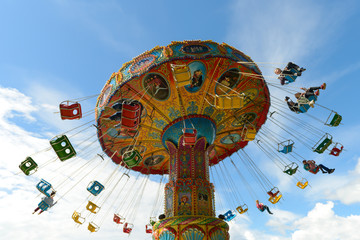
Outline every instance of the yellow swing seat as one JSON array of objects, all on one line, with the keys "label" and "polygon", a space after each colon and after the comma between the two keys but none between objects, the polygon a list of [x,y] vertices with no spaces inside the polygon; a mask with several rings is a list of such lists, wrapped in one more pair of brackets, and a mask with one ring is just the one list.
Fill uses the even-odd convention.
[{"label": "yellow swing seat", "polygon": [[302,180],[297,183],[297,187],[301,188],[302,189],[306,188],[308,185],[308,181],[307,180],[303,178]]},{"label": "yellow swing seat", "polygon": [[224,110],[229,109],[233,109],[242,108],[244,105],[244,98],[238,94],[226,94],[224,95],[215,95],[215,107],[218,109]]},{"label": "yellow swing seat", "polygon": [[241,137],[243,141],[253,141],[255,139],[256,135],[257,132],[255,127],[251,126],[244,126],[243,131],[242,129]]},{"label": "yellow swing seat", "polygon": [[178,87],[179,87],[191,84],[191,75],[190,68],[187,66],[189,65],[177,65],[171,64],[172,71]]},{"label": "yellow swing seat", "polygon": [[97,232],[98,231],[100,227],[95,224],[96,223],[91,222],[90,224],[89,222],[88,229],[90,232]]},{"label": "yellow swing seat", "polygon": [[245,203],[244,205],[239,206],[235,209],[240,213],[238,214],[243,214],[247,212],[248,211],[248,207]]},{"label": "yellow swing seat", "polygon": [[81,217],[81,214],[75,211],[74,212],[72,216],[72,219],[77,223],[81,225],[82,224],[85,222],[85,218]]},{"label": "yellow swing seat", "polygon": [[101,208],[94,203],[90,201],[89,201],[86,207],[86,209],[90,211],[92,213],[96,214],[100,209]]}]

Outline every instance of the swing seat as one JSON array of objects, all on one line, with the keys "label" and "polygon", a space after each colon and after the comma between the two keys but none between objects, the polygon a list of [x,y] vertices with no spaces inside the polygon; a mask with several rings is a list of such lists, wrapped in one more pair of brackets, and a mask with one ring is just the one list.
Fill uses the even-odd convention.
[{"label": "swing seat", "polygon": [[150,223],[151,224],[147,224],[145,230],[146,233],[152,234],[152,224]]},{"label": "swing seat", "polygon": [[150,217],[150,224],[153,226],[156,222],[156,218],[154,217]]},{"label": "swing seat", "polygon": [[133,228],[133,224],[129,223],[125,223],[123,228],[123,232],[129,234],[130,234]]},{"label": "swing seat", "polygon": [[77,223],[81,225],[82,224],[85,222],[85,218],[81,217],[81,214],[75,211],[74,212],[72,216],[72,219]]},{"label": "swing seat", "polygon": [[[285,75],[285,80],[286,78],[285,84],[288,84],[294,82],[297,78],[299,76],[293,75]],[[298,70],[291,68],[292,69],[288,70],[294,74],[298,74],[299,72]]]},{"label": "swing seat", "polygon": [[195,144],[197,136],[197,130],[193,128],[184,128],[183,131],[183,137],[184,135],[183,141],[183,145],[186,146],[190,146]]},{"label": "swing seat", "polygon": [[318,153],[320,154],[324,152],[332,143],[332,136],[329,134],[327,133],[314,145],[313,150],[313,151]]},{"label": "swing seat", "polygon": [[126,165],[127,167],[131,168],[138,165],[142,160],[142,158],[140,154],[137,150],[131,150],[133,151],[126,152],[124,153],[122,157],[123,157],[123,161]]},{"label": "swing seat", "polygon": [[141,112],[142,108],[141,104],[137,101],[129,102],[124,101],[122,106],[121,121],[121,127],[130,130],[137,130],[139,123],[140,125],[141,119]]},{"label": "swing seat", "polygon": [[64,120],[69,120],[80,119],[82,116],[81,105],[77,102],[65,101],[59,104],[61,105],[59,106],[60,110],[61,119]]},{"label": "swing seat", "polygon": [[95,224],[96,223],[91,222],[90,224],[89,222],[88,229],[90,232],[97,232],[98,231],[100,227]]},{"label": "swing seat", "polygon": [[44,201],[41,201],[38,205],[38,207],[43,211],[45,211],[51,206]]},{"label": "swing seat", "polygon": [[123,224],[125,222],[125,218],[120,215],[116,214],[114,214],[113,221],[117,224]]},{"label": "swing seat", "polygon": [[229,222],[230,221],[236,217],[235,213],[232,211],[231,210],[227,211],[224,215],[225,219],[223,220]]},{"label": "swing seat", "polygon": [[287,140],[278,144],[278,152],[280,152],[286,154],[292,152],[294,143],[292,140]]},{"label": "swing seat", "polygon": [[241,137],[243,141],[253,141],[255,139],[256,135],[257,131],[256,133],[256,128],[255,128],[252,126],[244,126],[242,133],[241,132]]},{"label": "swing seat", "polygon": [[269,192],[266,192],[269,194],[270,198],[268,200],[273,204],[275,204],[281,199],[282,195],[277,187],[272,188]]},{"label": "swing seat", "polygon": [[233,109],[242,108],[244,105],[244,98],[238,94],[227,94],[223,95],[216,95],[215,98],[215,107],[218,109],[224,110],[229,109]]},{"label": "swing seat", "polygon": [[273,197],[271,197],[268,199],[272,204],[276,204],[282,197],[281,193],[280,195],[277,195]]},{"label": "swing seat", "polygon": [[89,201],[86,207],[86,209],[90,211],[92,213],[96,214],[100,209],[101,208],[94,203],[90,201]]},{"label": "swing seat", "polygon": [[[340,154],[343,150],[344,146],[339,143],[336,143],[334,147],[332,149],[329,154],[335,156],[339,156]],[[337,147],[337,145],[340,145],[340,148]]]},{"label": "swing seat", "polygon": [[313,169],[311,169],[308,171],[314,174],[317,174],[319,172],[320,168],[319,166],[315,166],[317,167]]},{"label": "swing seat", "polygon": [[36,162],[30,157],[27,157],[19,166],[19,168],[23,171],[25,175],[30,175],[36,172],[38,168],[38,166]]},{"label": "swing seat", "polygon": [[298,169],[299,166],[294,162],[291,163],[286,166],[285,167],[284,171],[283,172],[291,176],[291,175],[295,174]]},{"label": "swing seat", "polygon": [[308,181],[307,180],[303,178],[302,180],[297,183],[297,186],[302,189],[303,189],[308,186]]},{"label": "swing seat", "polygon": [[[304,104],[299,103],[299,109],[301,113],[306,113],[310,107],[310,105],[306,103]],[[317,99],[318,98],[314,95],[315,96],[311,96],[307,99],[309,100],[305,102],[308,102],[313,100],[316,101]]]},{"label": "swing seat", "polygon": [[63,161],[67,160],[75,156],[76,156],[76,152],[66,135],[60,135],[62,136],[57,136],[50,140],[50,143],[55,152],[60,160]]},{"label": "swing seat", "polygon": [[189,69],[188,65],[177,65],[171,64],[172,71],[174,76],[174,78],[176,81],[177,86],[180,87],[191,84],[191,76],[190,67]]},{"label": "swing seat", "polygon": [[238,214],[243,214],[247,212],[248,210],[248,208],[246,204],[245,204],[241,206],[239,206],[235,209],[240,213]]},{"label": "swing seat", "polygon": [[342,120],[342,116],[337,113],[333,111],[332,110],[326,122],[325,121],[325,125],[334,127],[338,126],[341,122]]},{"label": "swing seat", "polygon": [[43,179],[41,179],[41,180],[36,186],[37,189],[42,193],[48,197],[50,197],[50,193],[53,191],[52,186],[50,183]]},{"label": "swing seat", "polygon": [[104,188],[104,186],[100,183],[97,181],[92,181],[94,182],[90,182],[87,189],[89,192],[95,196],[96,196],[101,193]]}]

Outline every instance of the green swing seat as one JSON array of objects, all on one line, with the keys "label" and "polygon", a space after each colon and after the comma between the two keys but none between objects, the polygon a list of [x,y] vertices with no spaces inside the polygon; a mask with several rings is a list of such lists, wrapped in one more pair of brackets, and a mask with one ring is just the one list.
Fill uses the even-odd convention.
[{"label": "green swing seat", "polygon": [[286,166],[285,167],[284,171],[283,172],[291,176],[291,175],[295,174],[298,169],[299,166],[294,162],[291,163]]},{"label": "green swing seat", "polygon": [[324,152],[332,143],[332,136],[329,134],[327,133],[314,145],[313,150],[313,151],[318,153],[320,154]]},{"label": "green swing seat", "polygon": [[325,125],[329,126],[334,127],[338,126],[341,122],[342,120],[342,116],[337,113],[333,111],[332,111],[329,116],[325,124]]},{"label": "green swing seat", "polygon": [[133,151],[125,152],[123,155],[123,160],[127,167],[131,168],[138,165],[141,162],[142,158],[140,154],[137,150],[131,150]]},{"label": "green swing seat", "polygon": [[19,166],[19,168],[23,171],[25,175],[30,175],[36,172],[38,168],[38,164],[30,157],[27,157]]},{"label": "green swing seat", "polygon": [[60,135],[62,136],[57,136],[50,140],[50,143],[52,147],[61,161],[64,161],[76,156],[76,152],[66,135]]}]

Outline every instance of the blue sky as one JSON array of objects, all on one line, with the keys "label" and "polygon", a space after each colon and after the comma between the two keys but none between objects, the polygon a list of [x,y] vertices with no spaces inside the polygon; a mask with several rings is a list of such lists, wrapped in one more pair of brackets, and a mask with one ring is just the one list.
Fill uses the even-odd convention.
[{"label": "blue sky", "polygon": [[[343,125],[330,129],[305,116],[298,116],[303,121],[329,132],[347,149],[337,158],[313,153],[299,146],[296,150],[303,156],[337,169],[332,175],[317,175],[303,174],[310,182],[313,187],[302,190],[298,189],[291,180],[278,169],[274,170],[273,163],[266,158],[252,142],[246,149],[274,185],[278,186],[284,195],[284,200],[276,205],[269,205],[274,212],[272,216],[257,211],[246,189],[240,190],[240,194],[251,208],[248,215],[238,216],[230,225],[231,239],[357,239],[356,228],[360,223],[360,154],[357,136],[360,131],[358,107],[355,100],[358,94],[360,66],[359,53],[360,32],[358,28],[360,21],[360,3],[353,1],[191,1],[172,2],[168,1],[77,1],[63,0],[41,1],[15,1],[5,0],[0,3],[0,128],[0,149],[2,153],[0,160],[0,212],[0,231],[5,239],[44,239],[50,235],[55,239],[108,239],[116,237],[128,238],[110,222],[104,223],[99,232],[90,235],[84,226],[76,229],[70,217],[73,211],[87,196],[85,191],[70,194],[48,213],[38,216],[30,215],[39,200],[35,186],[41,177],[53,178],[62,173],[56,171],[57,165],[29,177],[18,174],[18,164],[28,155],[48,147],[48,140],[56,135],[90,120],[91,117],[77,122],[61,121],[56,113],[59,103],[63,100],[98,94],[112,73],[119,70],[122,64],[157,45],[164,46],[176,41],[199,39],[227,43],[249,55],[256,62],[265,62],[260,67],[268,83],[275,82],[273,71],[277,63],[296,62],[308,69],[292,87],[316,86],[324,82],[328,84],[327,90],[321,92],[319,104],[338,111],[343,117]],[[138,225],[129,239],[150,239],[144,232],[143,227],[148,218],[149,205],[156,199],[151,193],[157,190],[158,178],[151,178],[145,194],[149,200],[138,207],[137,221]],[[231,206],[225,186],[220,186],[219,197],[223,206],[218,206],[219,213]],[[327,113],[322,107],[315,107],[310,114],[324,119]],[[270,87],[271,94],[283,100],[286,92]],[[50,151],[35,156],[41,163],[53,156]],[[83,109],[87,111],[94,109],[95,99],[84,102]],[[265,196],[249,176],[257,195],[265,202]],[[79,136],[79,141],[95,133],[95,129],[89,129]],[[115,168],[110,164],[104,171],[104,176]],[[95,151],[101,151],[97,142],[93,147]],[[225,161],[227,167],[230,161]]]}]

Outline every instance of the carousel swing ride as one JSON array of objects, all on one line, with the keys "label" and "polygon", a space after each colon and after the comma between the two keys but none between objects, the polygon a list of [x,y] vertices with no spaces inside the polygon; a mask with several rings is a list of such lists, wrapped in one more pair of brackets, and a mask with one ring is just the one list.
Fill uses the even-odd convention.
[{"label": "carousel swing ride", "polygon": [[[316,106],[330,112],[325,121],[306,114],[296,114],[289,111],[284,101],[276,96],[270,96],[269,86],[292,93],[297,91],[291,84],[297,77],[288,78],[287,84],[283,86],[275,81],[265,80],[257,64],[242,52],[224,43],[220,44],[212,41],[185,41],[172,43],[164,47],[156,47],[125,63],[118,72],[113,73],[98,96],[95,111],[95,121],[96,139],[84,148],[78,146],[88,143],[89,139],[73,145],[65,133],[51,139],[49,150],[53,149],[56,156],[41,166],[31,157],[27,157],[19,166],[25,175],[39,174],[41,168],[58,159],[71,167],[80,180],[70,185],[69,178],[62,176],[56,185],[41,179],[36,188],[47,197],[55,189],[62,198],[77,185],[82,185],[88,192],[89,196],[71,216],[75,224],[82,225],[88,220],[88,231],[97,232],[103,223],[110,215],[114,224],[123,226],[122,230],[126,235],[131,233],[136,221],[136,209],[142,198],[150,176],[156,175],[161,177],[156,198],[149,222],[145,227],[145,233],[152,234],[153,240],[203,240],[225,240],[230,238],[228,222],[238,215],[248,212],[249,208],[240,195],[237,182],[246,187],[253,199],[258,199],[256,192],[244,175],[245,169],[253,176],[262,192],[267,193],[272,204],[278,203],[284,195],[270,181],[252,158],[244,149],[251,140],[284,174],[289,176],[301,190],[310,185],[298,166],[304,158],[295,151],[298,144],[319,154],[326,152],[337,157],[344,148],[330,134],[304,120],[303,115],[324,123],[328,127],[337,127],[341,121],[341,116],[336,112],[320,105]],[[216,180],[215,185],[231,188],[231,208],[217,217],[215,210],[215,188],[209,177]],[[60,104],[61,120],[72,120],[84,118],[79,101],[66,100]],[[116,166],[107,178],[100,180],[99,174],[107,167],[108,156]],[[157,219],[153,216],[161,202],[160,191],[164,187],[163,213]],[[97,141],[101,144],[102,153],[96,154],[97,147],[89,151],[89,147]],[[74,158],[88,159],[83,165],[75,167]],[[91,175],[94,179],[87,184],[82,180]],[[309,105],[303,103],[303,113],[309,111]],[[45,211],[49,208],[42,202],[38,206]],[[92,127],[91,121],[78,128]],[[110,206],[106,206],[110,198],[114,199]],[[285,119],[287,124],[279,122],[280,118]],[[235,174],[227,174],[231,168]],[[101,218],[96,216],[105,211]],[[102,167],[95,161],[100,160]],[[129,182],[133,181],[130,189]]]}]

